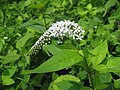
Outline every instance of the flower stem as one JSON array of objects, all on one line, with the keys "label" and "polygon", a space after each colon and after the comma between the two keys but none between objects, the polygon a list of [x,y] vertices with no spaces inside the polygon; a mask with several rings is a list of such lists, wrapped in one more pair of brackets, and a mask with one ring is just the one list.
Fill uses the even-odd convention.
[{"label": "flower stem", "polygon": [[89,82],[92,89],[94,90],[94,86],[92,77],[92,73],[89,68],[86,58],[84,58],[84,61],[86,69],[85,69],[88,73],[90,82]]}]

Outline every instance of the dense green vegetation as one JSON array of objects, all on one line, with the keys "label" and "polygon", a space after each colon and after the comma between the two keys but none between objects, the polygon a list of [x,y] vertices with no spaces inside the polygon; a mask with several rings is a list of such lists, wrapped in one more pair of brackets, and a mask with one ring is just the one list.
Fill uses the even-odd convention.
[{"label": "dense green vegetation", "polygon": [[[0,0],[0,90],[120,90],[120,1],[118,0]],[[57,21],[61,21],[62,20],[67,20],[74,21],[80,25],[85,31],[83,40],[77,41],[70,39],[65,39],[63,44],[56,44],[57,39],[52,39],[51,43],[42,47],[38,54],[29,56],[28,53],[31,48],[38,39],[51,25]]]}]

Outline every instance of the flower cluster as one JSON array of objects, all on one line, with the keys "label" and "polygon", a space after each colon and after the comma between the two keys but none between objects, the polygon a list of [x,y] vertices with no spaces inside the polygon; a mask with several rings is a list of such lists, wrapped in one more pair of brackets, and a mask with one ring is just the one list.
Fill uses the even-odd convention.
[{"label": "flower cluster", "polygon": [[35,54],[39,52],[39,49],[41,49],[43,45],[50,43],[52,37],[55,38],[59,39],[58,40],[58,43],[60,43],[59,40],[63,40],[65,36],[66,37],[68,38],[71,37],[76,40],[82,40],[83,36],[81,35],[86,31],[82,30],[81,26],[80,26],[76,23],[73,22],[75,21],[72,22],[68,20],[63,20],[65,21],[58,21],[60,22],[56,21],[58,22],[52,24],[52,25],[39,39],[32,47],[30,51],[30,55]]}]

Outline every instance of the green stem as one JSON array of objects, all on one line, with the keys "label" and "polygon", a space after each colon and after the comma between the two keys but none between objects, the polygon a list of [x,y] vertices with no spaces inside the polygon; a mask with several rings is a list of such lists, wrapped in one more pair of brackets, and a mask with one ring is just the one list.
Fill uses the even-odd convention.
[{"label": "green stem", "polygon": [[91,88],[94,90],[93,79],[92,78],[92,74],[89,68],[86,58],[84,58],[86,70],[88,73],[91,85]]},{"label": "green stem", "polygon": [[43,16],[45,27],[47,30],[46,18],[45,20],[45,15],[43,15]]}]

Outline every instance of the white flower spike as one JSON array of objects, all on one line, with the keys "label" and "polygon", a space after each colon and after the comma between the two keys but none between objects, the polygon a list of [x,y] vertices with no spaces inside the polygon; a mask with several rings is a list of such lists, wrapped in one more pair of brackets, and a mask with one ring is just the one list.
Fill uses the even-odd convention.
[{"label": "white flower spike", "polygon": [[83,36],[82,36],[85,31],[83,30],[81,26],[80,26],[76,23],[73,22],[75,21],[72,22],[68,20],[63,20],[65,21],[59,21],[58,23],[58,20],[55,24],[54,22],[51,27],[44,33],[32,47],[30,51],[30,55],[35,54],[37,54],[42,47],[44,45],[50,43],[52,37],[55,38],[59,39],[58,40],[58,43],[62,43],[61,39],[62,41],[64,38],[65,37],[69,38],[70,37],[71,37],[76,40],[82,40]]}]

